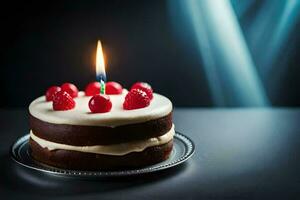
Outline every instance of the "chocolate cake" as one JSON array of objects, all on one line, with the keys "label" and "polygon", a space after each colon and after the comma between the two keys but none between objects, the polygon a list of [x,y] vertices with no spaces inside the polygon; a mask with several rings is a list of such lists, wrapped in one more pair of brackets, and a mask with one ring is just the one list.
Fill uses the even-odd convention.
[{"label": "chocolate cake", "polygon": [[150,105],[141,109],[125,110],[122,106],[128,90],[123,90],[122,94],[116,95],[109,95],[112,105],[110,112],[104,113],[91,113],[88,105],[91,97],[85,96],[84,92],[79,92],[78,97],[74,98],[76,105],[74,109],[59,111],[52,109],[52,102],[46,101],[45,95],[34,100],[29,106],[30,136],[30,142],[31,156],[37,161],[44,164],[60,168],[70,169],[91,170],[105,170],[129,168],[136,168],[160,162],[166,160],[169,156],[173,147],[174,126],[172,122],[172,104],[169,99],[154,92]]}]

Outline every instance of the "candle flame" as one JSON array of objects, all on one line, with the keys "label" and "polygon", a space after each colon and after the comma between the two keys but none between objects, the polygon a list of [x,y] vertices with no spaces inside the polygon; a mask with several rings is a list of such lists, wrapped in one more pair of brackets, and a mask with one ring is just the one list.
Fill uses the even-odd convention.
[{"label": "candle flame", "polygon": [[107,75],[105,73],[105,64],[103,52],[102,47],[100,40],[98,40],[97,48],[96,59],[96,74],[99,75],[105,75],[103,76]]}]

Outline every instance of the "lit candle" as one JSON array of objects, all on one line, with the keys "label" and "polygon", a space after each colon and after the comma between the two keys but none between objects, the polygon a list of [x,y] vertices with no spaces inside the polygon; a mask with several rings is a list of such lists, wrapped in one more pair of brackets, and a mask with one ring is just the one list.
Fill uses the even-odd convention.
[{"label": "lit candle", "polygon": [[105,94],[105,86],[106,78],[105,67],[105,63],[103,53],[102,46],[100,40],[98,40],[97,48],[96,59],[96,77],[97,81],[99,81],[101,86],[100,93],[101,94]]}]

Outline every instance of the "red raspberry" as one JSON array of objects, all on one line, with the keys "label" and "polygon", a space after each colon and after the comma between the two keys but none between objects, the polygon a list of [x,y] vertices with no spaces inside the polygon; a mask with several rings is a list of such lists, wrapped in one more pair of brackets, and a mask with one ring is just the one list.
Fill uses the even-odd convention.
[{"label": "red raspberry", "polygon": [[135,89],[139,89],[143,91],[147,94],[151,101],[153,98],[153,90],[151,86],[147,83],[143,82],[138,82],[134,84],[131,88],[131,90]]},{"label": "red raspberry", "polygon": [[65,91],[60,91],[56,93],[53,98],[53,109],[56,110],[69,110],[74,108],[76,103],[75,102],[71,96]]},{"label": "red raspberry", "polygon": [[146,92],[143,91],[139,89],[133,89],[125,96],[125,100],[123,104],[123,108],[126,110],[129,110],[143,108],[149,106],[150,102],[150,98],[147,96]]},{"label": "red raspberry", "polygon": [[105,113],[110,111],[112,107],[112,104],[108,95],[98,94],[92,97],[89,102],[89,107],[91,111],[91,112],[96,113]]},{"label": "red raspberry", "polygon": [[46,97],[46,101],[53,101],[53,98],[56,93],[62,90],[61,89],[61,88],[57,86],[52,86],[48,88],[45,95]]},{"label": "red raspberry", "polygon": [[121,94],[123,90],[122,86],[119,83],[111,81],[112,82],[107,82],[106,85],[106,89],[105,93],[108,94],[113,95],[117,94]]},{"label": "red raspberry", "polygon": [[78,90],[76,86],[74,84],[70,83],[63,83],[65,84],[61,85],[61,89],[64,91],[65,91],[70,94],[71,97],[74,98],[78,96]]},{"label": "red raspberry", "polygon": [[99,82],[92,82],[88,84],[85,89],[85,95],[88,96],[93,96],[100,93],[100,89],[101,87]]}]

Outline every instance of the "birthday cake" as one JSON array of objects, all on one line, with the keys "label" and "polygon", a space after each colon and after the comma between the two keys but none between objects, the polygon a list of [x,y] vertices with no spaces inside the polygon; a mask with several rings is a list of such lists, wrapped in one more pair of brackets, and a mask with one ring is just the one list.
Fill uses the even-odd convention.
[{"label": "birthday cake", "polygon": [[86,87],[85,91],[79,92],[75,85],[68,83],[64,84],[60,87],[56,86],[51,87],[47,90],[46,95],[36,99],[29,105],[30,139],[30,151],[31,155],[37,162],[59,168],[83,170],[105,170],[129,168],[136,168],[160,162],[167,159],[172,151],[174,131],[174,125],[172,122],[172,104],[170,100],[164,96],[153,92],[151,86],[145,83],[140,82],[133,85],[129,91],[123,89],[121,85],[115,82],[107,82],[105,94],[100,94],[100,85],[96,82],[92,82]]}]

